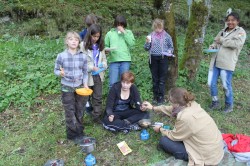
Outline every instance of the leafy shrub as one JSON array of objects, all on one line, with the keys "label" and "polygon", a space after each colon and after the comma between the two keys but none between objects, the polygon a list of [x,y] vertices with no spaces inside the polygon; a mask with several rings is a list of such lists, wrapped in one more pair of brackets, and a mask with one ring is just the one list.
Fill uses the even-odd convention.
[{"label": "leafy shrub", "polygon": [[1,44],[2,64],[0,67],[0,75],[4,77],[2,77],[0,102],[0,109],[1,111],[12,104],[20,108],[29,108],[36,103],[42,102],[35,98],[45,93],[56,93],[59,88],[59,80],[53,75],[54,61],[58,52],[62,51],[63,41],[57,42],[55,41],[45,40],[38,37],[24,38],[20,38],[15,38],[2,39],[0,42]]}]

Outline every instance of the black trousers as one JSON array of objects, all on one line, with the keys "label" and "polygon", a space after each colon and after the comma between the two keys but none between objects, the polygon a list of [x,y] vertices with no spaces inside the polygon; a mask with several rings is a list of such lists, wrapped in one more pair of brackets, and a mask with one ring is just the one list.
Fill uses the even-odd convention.
[{"label": "black trousers", "polygon": [[136,109],[129,109],[125,111],[114,112],[114,118],[113,122],[110,122],[108,118],[108,116],[105,116],[103,120],[103,123],[107,126],[111,127],[112,126],[118,130],[122,130],[129,129],[129,125],[126,123],[125,123],[124,119],[128,120],[131,124],[137,123],[139,120],[144,119],[148,119],[149,117],[149,113],[147,112],[143,112]]},{"label": "black trousers", "polygon": [[82,136],[84,127],[83,125],[84,107],[86,104],[88,98],[77,94],[74,92],[62,92],[62,101],[64,108],[65,112],[66,130],[67,138],[69,139],[73,139],[79,136]]},{"label": "black trousers", "polygon": [[153,87],[153,91],[154,97],[155,99],[160,97],[163,98],[165,93],[165,86],[167,77],[168,65],[168,61],[167,56],[151,56],[151,65],[149,62],[149,66],[152,76]]}]

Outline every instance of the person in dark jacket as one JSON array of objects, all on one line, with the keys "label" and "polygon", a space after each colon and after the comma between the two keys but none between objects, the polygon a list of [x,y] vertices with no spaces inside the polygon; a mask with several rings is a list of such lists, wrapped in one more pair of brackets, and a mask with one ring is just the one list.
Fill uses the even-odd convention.
[{"label": "person in dark jacket", "polygon": [[142,119],[149,118],[149,113],[144,110],[142,110],[141,105],[141,100],[139,92],[137,88],[134,84],[135,78],[133,74],[134,73],[128,72],[123,73],[121,77],[121,81],[114,84],[113,85],[109,92],[106,105],[106,115],[103,120],[103,124],[104,128],[105,128],[112,131],[122,131],[126,133],[127,133],[131,130],[139,130],[141,129],[138,124],[137,122]]},{"label": "person in dark jacket", "polygon": [[82,42],[87,34],[87,32],[90,26],[94,24],[97,24],[97,18],[94,14],[90,14],[88,15],[87,15],[84,21],[84,22],[86,26],[86,28],[85,28],[79,33],[81,40]]}]

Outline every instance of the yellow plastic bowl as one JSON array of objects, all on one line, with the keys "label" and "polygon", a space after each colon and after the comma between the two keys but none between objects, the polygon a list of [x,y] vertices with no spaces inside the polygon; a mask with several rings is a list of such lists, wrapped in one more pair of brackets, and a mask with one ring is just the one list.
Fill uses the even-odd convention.
[{"label": "yellow plastic bowl", "polygon": [[93,90],[92,89],[82,88],[78,88],[80,89],[76,89],[76,92],[78,95],[87,96],[91,95],[93,92]]}]

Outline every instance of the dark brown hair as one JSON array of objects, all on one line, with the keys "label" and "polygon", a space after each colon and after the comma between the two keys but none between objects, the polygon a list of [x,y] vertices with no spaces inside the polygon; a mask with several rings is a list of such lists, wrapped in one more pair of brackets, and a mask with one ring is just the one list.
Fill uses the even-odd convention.
[{"label": "dark brown hair", "polygon": [[90,26],[88,32],[87,30],[87,34],[84,40],[85,44],[85,50],[90,49],[88,50],[92,50],[92,35],[95,35],[96,33],[100,33],[100,36],[97,42],[96,42],[98,45],[100,51],[102,51],[104,48],[104,42],[102,36],[102,29],[100,25],[94,24]]},{"label": "dark brown hair", "polygon": [[125,29],[127,26],[127,22],[125,17],[121,15],[118,15],[115,19],[114,23],[114,27],[121,26],[123,26]]},{"label": "dark brown hair", "polygon": [[123,73],[121,77],[121,82],[127,82],[134,83],[135,79],[134,74],[132,72],[128,71],[124,73]]},{"label": "dark brown hair", "polygon": [[240,19],[239,14],[235,12],[230,12],[232,13],[228,14],[225,20],[226,22],[228,20],[229,16],[230,16],[234,17],[239,23]]},{"label": "dark brown hair", "polygon": [[187,90],[183,88],[178,88],[179,87],[175,88],[172,88],[169,92],[169,98],[170,102],[174,103],[175,104],[179,104],[181,106],[186,106],[191,102],[189,101],[193,101],[195,98],[195,96],[191,93],[187,91]]}]

